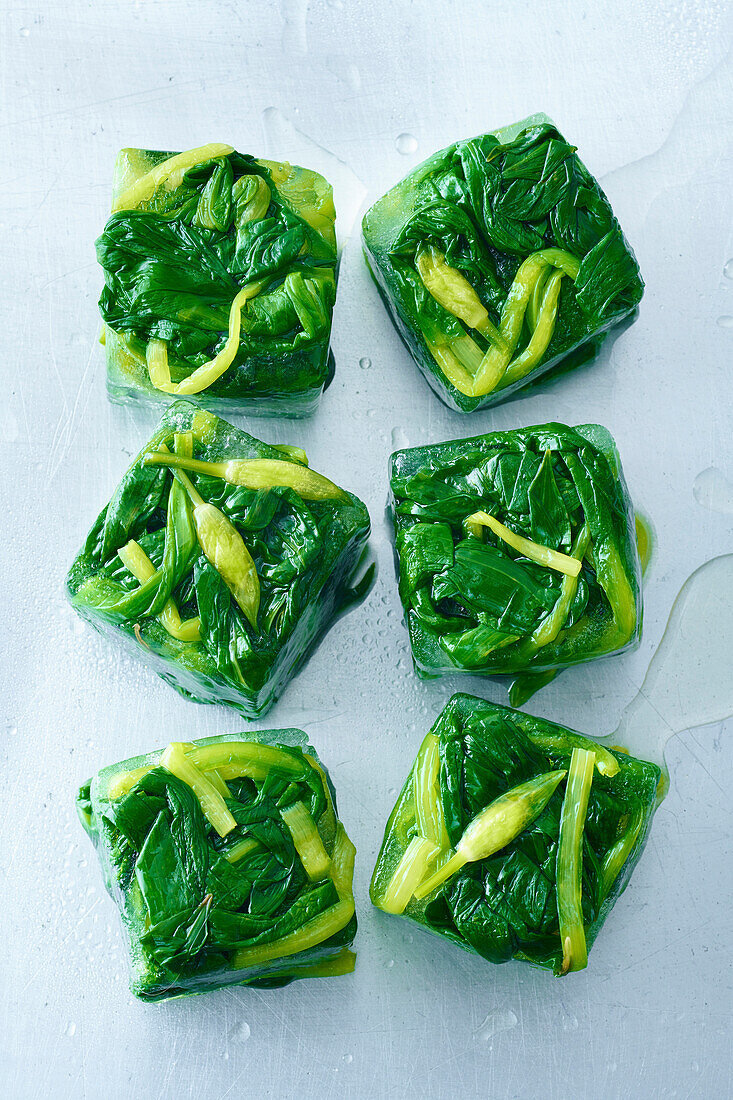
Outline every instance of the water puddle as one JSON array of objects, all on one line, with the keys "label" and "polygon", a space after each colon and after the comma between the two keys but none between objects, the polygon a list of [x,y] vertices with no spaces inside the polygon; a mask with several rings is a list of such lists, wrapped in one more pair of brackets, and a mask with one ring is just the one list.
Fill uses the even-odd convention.
[{"label": "water puddle", "polygon": [[719,722],[733,715],[733,678],[730,673],[731,653],[733,649],[733,555],[724,555],[705,563],[688,578],[674,602],[663,637],[652,659],[639,692],[624,710],[618,728],[603,742],[612,745],[624,745],[633,755],[657,763],[668,778],[664,757],[666,745],[675,734],[697,727]]},{"label": "water puddle", "polygon": [[285,161],[318,171],[332,184],[337,215],[337,235],[341,248],[351,235],[367,194],[367,189],[349,166],[329,150],[301,131],[276,107],[270,106],[262,112],[267,158]]},{"label": "water puddle", "polygon": [[[729,101],[733,77],[732,54],[730,50],[709,72],[692,86],[668,133],[657,150],[607,173],[601,179],[601,185],[615,195],[621,190],[628,196],[635,196],[641,219],[646,219],[657,196],[670,187],[670,180],[674,180],[674,186],[687,186],[699,175],[700,171],[720,159],[719,149],[712,142],[707,150],[701,140],[700,119],[714,117],[720,103]],[[696,155],[692,157],[688,155],[690,149],[695,149]]]}]

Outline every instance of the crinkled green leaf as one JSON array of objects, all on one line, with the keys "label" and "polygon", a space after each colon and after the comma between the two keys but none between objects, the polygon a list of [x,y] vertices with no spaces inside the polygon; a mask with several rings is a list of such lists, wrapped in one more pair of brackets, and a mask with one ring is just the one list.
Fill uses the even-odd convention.
[{"label": "crinkled green leaf", "polygon": [[554,477],[552,453],[547,450],[537,473],[527,489],[531,537],[533,541],[551,548],[567,550],[570,546],[572,535],[569,516]]}]

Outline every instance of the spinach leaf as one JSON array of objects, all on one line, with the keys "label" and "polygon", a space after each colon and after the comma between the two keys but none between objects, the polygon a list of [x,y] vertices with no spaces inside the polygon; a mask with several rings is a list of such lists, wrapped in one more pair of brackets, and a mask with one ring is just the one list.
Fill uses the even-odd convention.
[{"label": "spinach leaf", "polygon": [[400,533],[399,542],[400,564],[400,584],[407,591],[418,588],[434,575],[453,566],[454,560],[454,550],[452,533],[449,525],[444,523],[417,523],[411,527],[406,528]]},{"label": "spinach leaf", "polygon": [[466,539],[455,545],[454,566],[434,578],[431,592],[436,600],[452,598],[466,609],[477,614],[485,612],[493,615],[506,626],[509,633],[515,630],[524,631],[534,623],[543,607],[550,602],[546,589],[531,573],[529,567],[519,563],[492,546],[482,544],[473,539]]},{"label": "spinach leaf", "polygon": [[551,452],[547,451],[542,461],[540,468],[527,489],[527,496],[532,540],[555,549],[570,547],[572,534],[568,513],[555,481]]},{"label": "spinach leaf", "polygon": [[613,227],[583,257],[576,281],[576,299],[581,308],[592,322],[600,323],[603,317],[613,312],[632,309],[638,302],[640,296],[638,290],[638,271],[635,261],[628,251],[619,227]]}]

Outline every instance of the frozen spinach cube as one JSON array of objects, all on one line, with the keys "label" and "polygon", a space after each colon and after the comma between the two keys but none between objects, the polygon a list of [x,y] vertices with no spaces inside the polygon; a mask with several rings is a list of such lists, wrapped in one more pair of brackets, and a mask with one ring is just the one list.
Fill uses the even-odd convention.
[{"label": "frozen spinach cube", "polygon": [[620,651],[639,642],[642,618],[641,578],[633,512],[615,445],[609,433],[598,425],[572,427],[552,423],[398,451],[391,456],[390,503],[399,567],[399,587],[417,673],[427,677],[448,673],[545,675],[563,667]]},{"label": "frozen spinach cube", "polygon": [[399,333],[431,387],[449,407],[465,413],[500,402],[550,370],[578,365],[594,355],[608,330],[635,312],[644,289],[636,260],[602,190],[569,144],[545,116],[535,116],[511,127],[457,143],[433,155],[375,203],[362,221],[366,259]]},{"label": "frozen spinach cube", "polygon": [[284,163],[256,159],[227,145],[210,144],[180,154],[125,148],[118,156],[114,180],[112,213],[96,246],[106,280],[99,304],[105,327],[108,391],[113,401],[169,402],[177,397],[190,397],[211,410],[264,415],[304,416],[313,412],[334,371],[328,349],[336,287],[335,212],[330,184],[316,172]]},{"label": "frozen spinach cube", "polygon": [[517,958],[562,974],[586,967],[588,951],[639,859],[656,808],[660,771],[657,766],[603,746],[563,726],[463,694],[453,696],[425,738],[387,824],[370,889],[373,904],[388,913],[402,915],[496,964]]},{"label": "frozen spinach cube", "polygon": [[80,820],[97,849],[106,887],[118,905],[129,944],[133,994],[150,1001],[237,984],[265,987],[281,986],[299,978],[337,975],[353,971],[356,922],[352,889],[354,849],[336,815],[334,796],[328,776],[302,731],[290,729],[226,735],[185,743],[175,742],[160,750],[106,768],[80,789],[77,804]]},{"label": "frozen spinach cube", "polygon": [[69,573],[67,587],[73,608],[96,628],[125,641],[134,653],[183,694],[198,701],[231,704],[249,718],[265,713],[343,609],[363,595],[370,573],[354,588],[369,533],[369,517],[363,502],[308,467],[305,454],[299,448],[270,446],[189,403],[178,402],[166,411],[155,433],[128,469],[109,504],[101,511]]}]

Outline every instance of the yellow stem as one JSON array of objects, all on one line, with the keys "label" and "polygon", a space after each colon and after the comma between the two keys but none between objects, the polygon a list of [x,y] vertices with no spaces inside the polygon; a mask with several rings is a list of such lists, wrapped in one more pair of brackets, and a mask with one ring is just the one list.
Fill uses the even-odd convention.
[{"label": "yellow stem", "polygon": [[230,308],[228,337],[224,345],[212,360],[200,366],[187,377],[178,383],[167,382],[156,386],[160,391],[179,396],[187,396],[197,394],[208,388],[224,374],[232,364],[238,351],[241,326],[241,310],[248,300],[256,296],[267,284],[267,280],[260,280],[244,286],[237,294],[233,300]]},{"label": "yellow stem", "polygon": [[146,349],[146,362],[151,383],[156,389],[165,390],[171,383],[171,379],[168,359],[167,342],[159,339],[151,339],[148,343]]},{"label": "yellow stem", "polygon": [[352,890],[354,857],[355,851],[343,828],[339,824],[333,855],[331,876],[339,898],[337,903],[293,932],[273,942],[240,949],[233,957],[233,967],[238,968],[253,967],[272,960],[305,951],[314,947],[341,931],[351,919],[355,909]]},{"label": "yellow stem", "polygon": [[219,835],[223,837],[237,827],[236,821],[226,806],[224,799],[209,779],[200,771],[186,754],[184,746],[179,743],[171,742],[161,756],[160,764],[191,787],[199,802],[204,815]]},{"label": "yellow stem", "polygon": [[556,570],[568,576],[577,577],[581,570],[582,564],[578,559],[532,541],[512,531],[494,517],[483,511],[479,511],[466,518],[465,524],[475,531],[478,524],[489,527],[495,535],[508,544],[520,554],[539,564]]},{"label": "yellow stem", "polygon": [[291,835],[296,850],[306,873],[311,881],[317,881],[326,877],[331,863],[315,823],[304,803],[298,802],[280,812],[281,816]]},{"label": "yellow stem", "polygon": [[[200,619],[196,617],[182,622],[176,603],[171,596],[167,601],[158,618],[168,634],[180,641],[189,642],[200,642]],[[117,553],[126,568],[142,585],[151,579],[157,572],[151,560],[135,540],[130,540],[127,544],[119,549]]]},{"label": "yellow stem", "polygon": [[150,199],[161,186],[165,185],[168,190],[173,190],[180,185],[186,172],[192,168],[211,159],[225,157],[234,152],[233,146],[224,144],[211,143],[177,154],[160,163],[135,182],[113,201],[112,212],[138,208],[142,202]]}]

